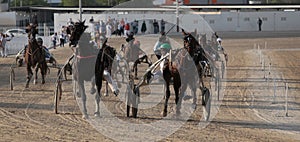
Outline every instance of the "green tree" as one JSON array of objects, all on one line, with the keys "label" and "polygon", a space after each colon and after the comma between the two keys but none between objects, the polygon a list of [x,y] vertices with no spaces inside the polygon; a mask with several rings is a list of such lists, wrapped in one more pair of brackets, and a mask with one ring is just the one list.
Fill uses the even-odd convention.
[{"label": "green tree", "polygon": [[[82,6],[114,6],[119,4],[120,3],[125,2],[130,0],[81,0],[82,2]],[[79,0],[62,0],[62,4],[60,5],[65,6],[79,6]]]},{"label": "green tree", "polygon": [[48,5],[47,1],[43,0],[12,0],[11,2],[10,0],[10,6],[12,7],[19,6],[23,5],[21,6],[48,6]]}]

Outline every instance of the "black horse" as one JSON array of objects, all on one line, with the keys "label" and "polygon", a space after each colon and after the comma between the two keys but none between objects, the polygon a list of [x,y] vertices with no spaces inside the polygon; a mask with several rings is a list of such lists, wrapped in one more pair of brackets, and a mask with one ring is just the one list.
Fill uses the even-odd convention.
[{"label": "black horse", "polygon": [[[112,67],[114,59],[117,53],[115,49],[114,48],[107,45],[107,39],[106,39],[103,44],[101,49],[99,50],[96,61],[94,73],[95,73],[95,79],[97,90],[96,100],[98,105],[99,105],[100,98],[101,94],[102,82],[104,79],[104,70],[111,74]],[[114,92],[116,91],[112,92],[116,95],[118,95],[118,92]],[[106,85],[106,91],[107,89],[107,83]],[[108,82],[108,80],[105,81]]]}]

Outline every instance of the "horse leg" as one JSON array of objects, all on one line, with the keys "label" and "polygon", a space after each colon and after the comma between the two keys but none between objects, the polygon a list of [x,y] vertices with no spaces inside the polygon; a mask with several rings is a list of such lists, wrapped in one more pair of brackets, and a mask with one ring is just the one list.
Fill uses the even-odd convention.
[{"label": "horse leg", "polygon": [[90,93],[93,94],[96,92],[95,85],[96,87],[95,82],[95,77],[94,75],[91,79],[91,86]]},{"label": "horse leg", "polygon": [[105,86],[105,92],[104,96],[108,96],[109,95],[108,90],[108,81],[106,81]]},{"label": "horse leg", "polygon": [[166,117],[167,115],[168,101],[170,97],[170,86],[169,81],[170,80],[166,81],[166,85],[164,86],[166,86],[166,90],[165,95],[166,93],[165,98],[164,108],[162,114],[163,117]]},{"label": "horse leg", "polygon": [[174,79],[174,84],[173,84],[175,95],[176,111],[176,115],[180,115],[181,113],[180,111],[181,107],[181,103],[185,92],[186,90],[186,86],[187,88],[186,84],[181,85],[183,84],[181,84],[180,76],[175,76]]},{"label": "horse leg", "polygon": [[134,79],[138,79],[137,74],[138,70],[137,66],[139,62],[138,60],[134,62],[133,68],[135,75]]},{"label": "horse leg", "polygon": [[95,110],[94,116],[99,117],[100,115],[100,97],[101,97],[100,93],[96,93],[95,98],[95,105],[96,109]]},{"label": "horse leg", "polygon": [[163,76],[166,83],[165,84],[165,90],[166,88],[165,93],[165,98],[164,109],[162,113],[163,117],[166,117],[167,115],[168,101],[170,97],[170,86],[169,88],[170,84],[171,76],[169,71],[163,71]]},{"label": "horse leg", "polygon": [[[34,69],[35,69],[34,79],[33,83],[36,84],[37,84],[38,74],[37,76],[39,68],[39,64],[37,64]],[[41,71],[42,73],[42,70]]]},{"label": "horse leg", "polygon": [[193,99],[192,108],[195,109],[197,108],[197,97],[196,92],[197,90],[196,83],[190,83],[191,88],[193,96]]},{"label": "horse leg", "polygon": [[84,85],[84,81],[80,79],[78,79],[79,87],[79,92],[81,96],[82,102],[83,115],[82,118],[84,119],[88,119],[88,117],[86,105],[86,97]]},{"label": "horse leg", "polygon": [[97,92],[95,96],[96,109],[94,115],[98,117],[99,115],[100,117],[100,102],[101,94],[102,82],[102,77],[98,79],[101,79],[101,80],[98,85],[96,85]]},{"label": "horse leg", "polygon": [[25,88],[29,88],[29,84],[31,79],[33,75],[33,73],[30,65],[27,65],[27,79]]},{"label": "horse leg", "polygon": [[45,77],[47,73],[48,68],[47,63],[43,62],[45,63],[39,64],[40,66],[41,74],[42,78],[42,82],[40,83],[45,84]]}]

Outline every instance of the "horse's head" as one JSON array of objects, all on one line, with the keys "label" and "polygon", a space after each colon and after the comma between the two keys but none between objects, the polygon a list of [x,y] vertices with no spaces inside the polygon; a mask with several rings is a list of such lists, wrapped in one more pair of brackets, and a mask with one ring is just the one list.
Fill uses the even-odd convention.
[{"label": "horse's head", "polygon": [[28,38],[31,39],[35,39],[36,35],[38,34],[37,25],[38,24],[34,24],[30,23],[30,24],[26,26],[26,33],[28,34]]},{"label": "horse's head", "polygon": [[193,54],[195,51],[197,47],[198,45],[199,47],[199,44],[195,37],[191,34],[190,33],[186,33],[182,28],[182,32],[184,36],[183,41],[184,39],[184,48],[188,50],[187,51],[191,54],[189,55],[193,56]]},{"label": "horse's head", "polygon": [[69,46],[73,46],[73,47],[77,46],[78,42],[79,41],[81,36],[84,33],[85,29],[89,26],[86,26],[84,25],[85,21],[80,21],[78,22],[77,22],[73,25],[68,26],[67,29],[67,33],[70,34],[70,42]]},{"label": "horse's head", "polygon": [[[110,67],[112,66],[114,58],[117,54],[117,50],[116,52],[115,48],[112,47],[107,45],[107,44],[103,44],[103,45],[102,49],[106,56],[104,56],[108,59],[105,60]],[[106,43],[107,39],[105,42]]]},{"label": "horse's head", "polygon": [[129,42],[133,42],[135,38],[134,37],[134,33],[132,32],[129,34],[127,34],[126,42],[131,43]]}]

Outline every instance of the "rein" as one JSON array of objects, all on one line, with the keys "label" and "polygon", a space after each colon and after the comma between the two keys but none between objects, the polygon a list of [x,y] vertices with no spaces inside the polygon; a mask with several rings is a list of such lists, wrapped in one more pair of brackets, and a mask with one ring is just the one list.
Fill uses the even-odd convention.
[{"label": "rein", "polygon": [[77,55],[77,58],[80,59],[84,59],[95,58],[97,56],[95,55],[87,56],[83,56]]}]

